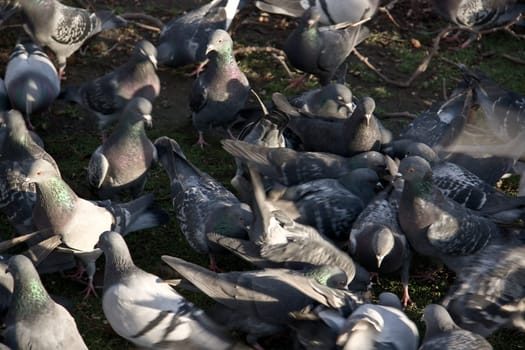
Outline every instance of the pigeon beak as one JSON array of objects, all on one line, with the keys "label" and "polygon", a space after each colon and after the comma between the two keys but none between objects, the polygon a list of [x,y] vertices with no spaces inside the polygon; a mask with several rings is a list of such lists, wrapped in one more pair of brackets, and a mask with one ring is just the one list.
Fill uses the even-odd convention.
[{"label": "pigeon beak", "polygon": [[145,121],[146,126],[149,128],[153,127],[152,126],[152,116],[149,114],[145,115],[143,115],[143,117]]},{"label": "pigeon beak", "polygon": [[371,117],[372,119],[372,114],[365,114],[366,121],[366,125],[368,128],[370,121]]},{"label": "pigeon beak", "polygon": [[205,54],[206,56],[211,52],[215,50],[215,46],[212,44],[211,44],[207,46],[206,49]]},{"label": "pigeon beak", "polygon": [[148,60],[151,62],[155,69],[157,69],[158,65],[158,61],[157,61],[156,57],[152,56],[153,55],[148,55]]},{"label": "pigeon beak", "polygon": [[375,185],[375,188],[374,188],[376,192],[378,192],[384,189],[384,187],[382,183],[381,182],[377,182]]},{"label": "pigeon beak", "polygon": [[26,177],[24,180],[24,183],[30,183],[31,182],[31,178],[30,177]]}]

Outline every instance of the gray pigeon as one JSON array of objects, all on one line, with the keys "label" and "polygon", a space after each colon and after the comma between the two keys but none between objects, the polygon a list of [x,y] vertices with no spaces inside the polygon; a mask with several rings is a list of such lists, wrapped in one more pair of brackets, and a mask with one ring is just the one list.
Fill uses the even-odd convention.
[{"label": "gray pigeon", "polygon": [[[303,15],[297,27],[291,32],[286,41],[284,46],[284,50],[292,66],[306,73],[315,75],[319,80],[321,85],[326,85],[333,79],[339,77],[333,77],[355,47],[364,40],[368,36],[369,32],[367,28],[360,25],[349,25],[341,29],[329,27],[319,27],[318,24],[321,14],[320,10],[315,7],[310,7]],[[344,69],[344,75],[347,71]]]},{"label": "gray pigeon", "polygon": [[219,182],[206,173],[200,170],[187,159],[177,142],[167,137],[159,137],[155,142],[159,159],[170,178],[171,183],[172,201],[181,230],[191,247],[201,254],[210,254],[210,269],[217,269],[214,256],[216,246],[210,246],[206,234],[212,232],[232,237],[247,238],[248,227],[252,220],[252,214],[248,205],[240,202],[236,197]]},{"label": "gray pigeon", "polygon": [[5,82],[4,80],[0,78],[0,111],[5,111],[9,109],[10,107],[10,102],[8,97],[7,90],[5,86]]},{"label": "gray pigeon", "polygon": [[152,105],[146,98],[138,97],[131,100],[124,109],[116,127],[106,141],[96,149],[91,157],[88,167],[88,181],[96,190],[101,199],[115,199],[124,191],[129,190],[135,199],[141,192],[145,186],[148,170],[157,163],[157,153],[155,147],[146,134],[144,124],[151,125],[151,115]]},{"label": "gray pigeon", "polygon": [[353,170],[361,168],[370,168],[379,173],[385,172],[387,166],[385,158],[381,153],[375,151],[371,151],[360,153],[348,158],[330,153],[316,152],[301,152],[288,148],[281,147],[277,148],[271,148],[247,143],[242,141],[226,140],[222,140],[221,142],[225,150],[237,158],[245,162],[263,175],[272,179],[284,185],[289,186],[318,179],[329,178],[337,178],[343,176]]},{"label": "gray pigeon", "polygon": [[[157,47],[159,64],[165,64],[173,67],[177,67],[195,63],[203,63],[206,59],[205,53],[208,40],[212,32],[217,29],[228,30],[231,23],[240,3],[240,0],[213,0],[208,3],[172,19],[163,27],[159,37],[159,44]],[[197,72],[201,72],[198,67]]]},{"label": "gray pigeon", "polygon": [[381,273],[388,273],[400,271],[403,288],[403,295],[402,302],[405,307],[411,300],[408,289],[409,270],[411,257],[411,250],[406,237],[400,226],[398,219],[398,210],[403,187],[402,179],[395,179],[393,184],[380,193],[367,205],[354,222],[349,237],[349,254],[360,264],[370,272]]},{"label": "gray pigeon", "polygon": [[523,317],[525,310],[525,265],[523,259],[525,248],[522,244],[492,245],[463,264],[454,283],[441,303],[446,307],[457,324],[463,328],[487,337],[502,327],[515,327],[525,332],[525,321]]},{"label": "gray pigeon", "polygon": [[379,305],[373,304],[365,304],[360,306],[346,319],[337,339],[337,344],[343,349],[347,350],[356,349],[368,350],[380,349],[417,350],[419,342],[419,332],[414,322],[409,319],[401,309],[401,305],[398,298],[395,294],[385,292],[380,294],[379,299]]},{"label": "gray pigeon", "polygon": [[10,348],[17,349],[88,349],[79,332],[73,318],[65,308],[53,301],[45,289],[35,268],[32,263],[26,256],[16,255],[9,260],[8,269],[14,277],[14,289],[10,307],[6,319],[6,327],[3,333],[3,340]]},{"label": "gray pigeon", "polygon": [[33,163],[27,175],[26,182],[37,184],[37,201],[33,213],[33,221],[37,229],[48,229],[61,238],[58,243],[62,242],[64,247],[84,262],[87,268],[88,280],[87,295],[94,291],[92,280],[95,272],[95,260],[102,253],[94,247],[103,231],[113,230],[125,235],[131,232],[161,225],[167,222],[169,218],[165,211],[157,208],[151,208],[153,200],[153,194],[145,195],[130,202],[120,204],[109,201],[90,201],[80,198],[58,174],[52,165],[43,159],[39,159]]},{"label": "gray pigeon", "polygon": [[95,115],[98,120],[99,129],[106,129],[118,118],[128,101],[135,97],[143,97],[153,102],[160,92],[160,81],[156,73],[157,63],[157,51],[154,45],[145,39],[137,43],[129,60],[114,70],[100,77],[77,86],[66,87],[59,97],[68,101],[74,102],[82,106]]},{"label": "gray pigeon", "polygon": [[102,31],[126,26],[127,22],[122,17],[114,15],[111,11],[99,11],[92,13],[85,9],[68,6],[64,5],[56,0],[44,0],[36,2],[32,0],[16,0],[21,8],[25,18],[25,23],[24,27],[26,31],[36,43],[42,46],[46,46],[54,52],[57,58],[59,71],[59,77],[63,77],[66,66],[66,59],[79,49],[86,40]]},{"label": "gray pigeon", "polygon": [[5,273],[7,269],[7,264],[10,256],[0,255],[0,323],[4,325],[5,317],[7,314],[11,301],[11,297],[13,292],[14,284],[14,280],[12,275],[8,273]]},{"label": "gray pigeon", "polygon": [[290,99],[290,104],[298,109],[298,112],[304,114],[324,117],[345,119],[353,112],[354,106],[352,100],[352,92],[345,85],[336,83],[331,83],[316,89],[310,90],[294,98]]},{"label": "gray pigeon", "polygon": [[206,48],[206,55],[210,60],[204,72],[194,81],[189,98],[189,103],[192,114],[193,127],[198,130],[199,136],[197,143],[203,147],[206,143],[204,139],[203,132],[213,127],[224,126],[231,133],[229,127],[235,120],[239,111],[243,108],[248,97],[250,88],[248,80],[245,75],[239,68],[233,54],[233,41],[226,31],[219,29],[210,34]]},{"label": "gray pigeon", "polygon": [[30,167],[37,159],[44,159],[51,164],[59,176],[59,172],[58,167],[53,158],[40,146],[34,141],[33,136],[27,128],[23,117],[19,111],[11,110],[8,112],[3,112],[3,119],[6,124],[6,136],[3,143],[0,147],[0,209],[7,217],[9,221],[14,227],[18,234],[25,234],[33,231],[32,213],[36,200],[36,189],[34,185],[28,184],[25,180]]},{"label": "gray pigeon", "polygon": [[375,13],[379,5],[379,0],[311,0],[307,1],[301,0],[261,0],[254,3],[262,11],[294,17],[301,17],[310,6],[314,6],[320,13],[320,18],[319,22],[324,25],[331,25],[347,21],[356,22],[360,20],[364,17],[372,17]]},{"label": "gray pigeon", "polygon": [[[247,318],[257,318],[260,324],[267,324],[266,334],[254,334],[255,330],[250,330],[252,334],[247,337],[250,343],[254,343],[258,337],[274,333],[284,329],[288,321],[288,312],[297,311],[315,302],[283,280],[280,274],[275,274],[271,268],[263,270],[220,273],[216,273],[194,264],[178,258],[164,255],[161,259],[199,289],[213,299],[238,313],[242,314]],[[324,266],[305,273],[309,278],[316,279],[319,283],[334,287],[346,283],[346,275],[338,268]]]},{"label": "gray pigeon", "polygon": [[425,307],[423,315],[423,319],[426,325],[425,335],[419,350],[465,350],[469,349],[484,350],[489,350],[493,349],[489,342],[480,335],[460,328],[452,319],[447,311],[443,306],[435,304],[430,304]]},{"label": "gray pigeon", "polygon": [[353,223],[361,212],[375,195],[379,179],[376,172],[367,168],[360,168],[353,171],[337,179],[322,179],[310,181],[282,189],[277,201],[273,203],[275,207],[284,210],[293,219],[299,223],[314,227],[323,235],[337,242],[346,242]]},{"label": "gray pigeon", "polygon": [[224,329],[217,325],[201,310],[181,296],[160,278],[137,267],[134,263],[124,238],[118,232],[106,231],[100,237],[97,245],[104,253],[106,258],[104,278],[104,289],[102,301],[102,306],[106,318],[115,332],[140,348],[155,349],[172,349],[176,348],[195,349],[236,349],[247,348],[240,345],[234,347],[233,341],[226,335]]},{"label": "gray pigeon", "polygon": [[432,170],[428,162],[419,156],[412,156],[403,159],[400,164],[399,171],[402,175],[404,180],[404,185],[398,213],[398,218],[401,226],[414,250],[422,255],[441,258],[448,267],[457,272],[462,267],[454,263],[454,258],[471,255],[480,251],[490,243],[496,241],[501,235],[499,228],[491,221],[462,206],[453,200],[448,198],[432,183]]},{"label": "gray pigeon", "polygon": [[18,43],[13,50],[6,68],[5,77],[5,84],[12,108],[17,109],[25,115],[29,125],[31,128],[30,116],[43,111],[50,107],[60,92],[60,82],[55,67],[41,47],[31,41]]},{"label": "gray pigeon", "polygon": [[[364,97],[359,102],[351,117],[343,120],[338,119],[330,120],[326,118],[317,118],[302,116],[291,116],[287,127],[300,138],[303,150],[307,151],[326,152],[348,157],[362,152],[371,151],[379,151],[382,137],[376,117],[372,114],[375,108],[375,101],[369,97]],[[325,141],[330,139],[330,143]]]}]

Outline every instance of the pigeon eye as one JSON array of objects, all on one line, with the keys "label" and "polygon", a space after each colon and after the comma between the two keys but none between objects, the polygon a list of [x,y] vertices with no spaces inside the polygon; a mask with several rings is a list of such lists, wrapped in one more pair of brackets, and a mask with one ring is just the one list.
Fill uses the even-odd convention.
[{"label": "pigeon eye", "polygon": [[41,171],[37,171],[36,174],[38,176],[40,176],[42,172]]},{"label": "pigeon eye", "polygon": [[415,171],[415,169],[413,168],[409,168],[408,171],[408,173],[414,173]]},{"label": "pigeon eye", "polygon": [[341,96],[337,96],[337,99],[340,101],[344,100],[343,99],[343,97]]}]

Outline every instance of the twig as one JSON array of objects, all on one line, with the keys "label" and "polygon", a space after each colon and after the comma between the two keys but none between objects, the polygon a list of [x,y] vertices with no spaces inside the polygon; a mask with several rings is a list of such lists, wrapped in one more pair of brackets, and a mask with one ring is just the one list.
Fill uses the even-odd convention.
[{"label": "twig", "polygon": [[260,52],[269,53],[283,66],[287,74],[290,78],[293,77],[293,73],[287,65],[284,59],[287,55],[282,50],[267,46],[263,47],[253,46],[244,47],[238,48],[234,50],[234,56],[241,55],[249,55]]},{"label": "twig", "polygon": [[450,31],[450,25],[440,32],[434,40],[432,49],[412,74],[408,80],[404,81],[394,80],[389,78],[385,75],[377,68],[369,62],[368,58],[359,53],[355,47],[353,50],[354,54],[369,68],[387,83],[400,87],[409,87],[416,78],[424,72],[425,72],[434,55],[438,52],[439,48],[439,44],[443,36]]},{"label": "twig", "polygon": [[414,114],[407,111],[403,111],[405,112],[396,112],[381,114],[380,117],[383,118],[400,118],[413,119],[417,117],[418,116]]},{"label": "twig", "polygon": [[[164,23],[162,21],[155,17],[148,15],[144,13],[125,13],[120,15],[122,17],[126,19],[127,20],[132,20],[132,23],[144,29],[150,30],[153,31],[160,32],[163,27],[164,27]],[[148,21],[154,24],[154,27],[148,25],[133,21],[134,20],[143,20]]]},{"label": "twig", "polygon": [[522,58],[515,57],[505,53],[504,53],[500,55],[501,57],[506,59],[512,62],[520,64],[525,64],[525,60],[521,59]]},{"label": "twig", "polygon": [[291,78],[293,77],[293,73],[292,72],[286,63],[282,56],[277,55],[274,53],[272,53],[272,57],[274,57],[277,61],[281,63],[281,64],[287,73],[287,75]]},{"label": "twig", "polygon": [[387,4],[378,8],[378,11],[386,15],[389,20],[393,23],[395,27],[400,28],[402,27],[399,24],[392,15],[390,11],[391,10],[392,10],[395,5],[398,1],[399,0],[392,0]]}]

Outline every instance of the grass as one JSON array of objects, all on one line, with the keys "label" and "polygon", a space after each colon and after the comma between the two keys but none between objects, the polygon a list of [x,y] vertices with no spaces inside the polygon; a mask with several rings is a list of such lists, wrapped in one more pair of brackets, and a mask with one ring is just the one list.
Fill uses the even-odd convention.
[{"label": "grass", "polygon": [[[478,66],[504,86],[524,94],[525,66],[510,62],[500,55],[506,54],[525,59],[524,43],[504,33],[495,33],[486,36],[467,49],[456,51],[449,44],[443,43],[438,55],[432,61],[428,69],[409,88],[400,88],[387,84],[353,56],[349,58],[348,84],[356,96],[372,96],[376,101],[378,114],[403,111],[417,113],[442,98],[442,90],[449,92],[460,78],[460,73],[456,67],[439,58],[443,57],[454,62]],[[166,134],[178,141],[192,162],[228,186],[235,169],[234,161],[218,146],[222,134],[212,133],[206,138],[211,145],[204,150],[192,146],[197,136],[191,126],[186,97],[192,80],[183,74],[187,69],[177,70],[162,68],[159,73],[163,84],[163,90],[153,110],[154,128],[148,131],[151,140]],[[90,116],[76,107],[57,103],[50,112],[33,118],[37,131],[44,139],[47,151],[55,157],[66,180],[78,194],[85,198],[94,198],[86,183],[86,169],[91,153],[99,144],[99,135]],[[392,79],[407,79],[428,52],[435,35],[446,23],[426,13],[413,23],[404,19],[405,10],[402,6],[393,13],[406,29],[398,29],[383,16],[378,14],[370,24],[373,33],[358,49]],[[158,205],[169,211],[172,217],[166,226],[132,234],[126,238],[136,264],[146,270],[166,278],[174,276],[158,257],[164,254],[173,255],[203,265],[207,264],[207,258],[196,254],[189,246],[180,232],[172,208],[168,177],[160,166],[151,172],[145,191],[155,193]],[[101,309],[101,299],[92,297],[84,300],[80,293],[85,286],[73,283],[56,273],[42,277],[49,292],[71,298],[78,327],[90,349],[133,349],[132,345],[116,335],[106,321]],[[242,12],[233,35],[237,47],[269,45],[281,49],[287,33],[293,26],[293,20],[271,15],[267,23],[257,23],[259,13],[251,8]],[[286,72],[274,58],[265,53],[238,56],[241,66],[257,91],[267,99],[276,90],[292,95],[298,91],[283,90],[289,82]],[[405,310],[417,324],[423,336],[424,327],[420,320],[423,307],[429,303],[438,302],[446,293],[454,277],[443,269],[432,283],[411,279],[410,290],[415,303]],[[63,84],[71,84],[100,75],[109,64],[114,65],[125,60],[127,52],[125,47],[116,51],[110,62],[89,50],[86,56],[76,58],[68,69],[70,79]],[[151,14],[165,19],[185,9],[168,2],[136,2],[137,8],[131,9],[126,1],[111,1],[111,6],[118,6],[119,12],[137,12],[141,7]],[[525,335],[503,329],[489,338],[495,349],[524,349]],[[110,42],[100,47],[111,47],[116,40],[132,40],[144,36],[156,43],[156,35],[133,27],[130,31],[118,31],[118,38],[103,35],[94,39],[94,46],[98,41]],[[390,290],[401,296],[401,287],[398,274],[382,276],[382,285],[373,287],[376,295],[383,290]],[[0,56],[6,61],[16,36],[14,30],[5,30],[7,34],[0,39]],[[219,263],[225,270],[246,269],[247,265],[234,257],[220,255]],[[198,294],[188,292],[187,297],[203,307],[210,304],[210,299]],[[416,258],[411,271],[418,271],[429,266],[427,259]],[[396,130],[407,121],[401,120],[385,120],[388,126]],[[13,233],[5,219],[2,223],[4,238]],[[316,79],[308,79],[307,87],[317,86]],[[280,349],[276,344],[264,343],[267,349]],[[99,270],[103,269],[105,259],[101,258],[97,264]],[[505,190],[515,190],[515,183],[506,184]],[[411,39],[417,39],[423,46],[416,48]],[[105,66],[98,66],[102,60]]]}]

